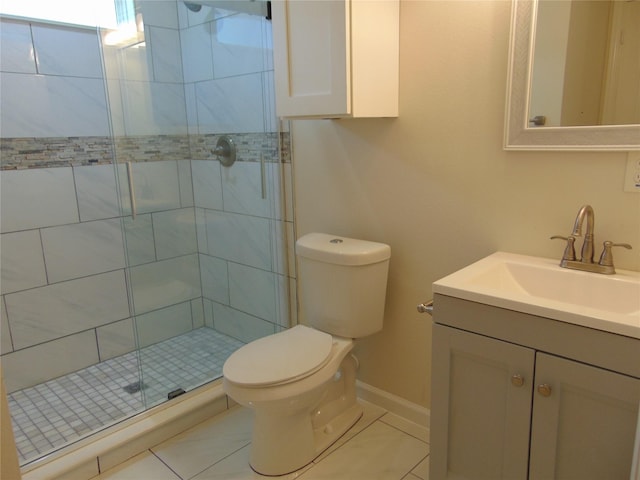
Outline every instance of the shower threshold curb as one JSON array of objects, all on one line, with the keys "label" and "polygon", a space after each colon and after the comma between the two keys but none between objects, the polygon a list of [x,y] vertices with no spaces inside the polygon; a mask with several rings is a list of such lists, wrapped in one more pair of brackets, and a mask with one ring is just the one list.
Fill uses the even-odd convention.
[{"label": "shower threshold curb", "polygon": [[120,464],[132,457],[204,421],[229,409],[235,403],[224,394],[221,381],[218,380],[133,417],[77,442],[23,468],[22,473],[22,480],[87,480]]}]

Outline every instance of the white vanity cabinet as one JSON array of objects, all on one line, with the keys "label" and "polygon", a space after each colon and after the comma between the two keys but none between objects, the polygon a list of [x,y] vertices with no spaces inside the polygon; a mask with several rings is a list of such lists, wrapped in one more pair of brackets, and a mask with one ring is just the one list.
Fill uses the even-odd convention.
[{"label": "white vanity cabinet", "polygon": [[446,296],[436,294],[434,313],[431,431],[431,479],[556,479],[571,478],[602,480],[629,479],[633,456],[640,399],[640,340]]},{"label": "white vanity cabinet", "polygon": [[272,4],[273,47],[276,100],[276,114],[281,117],[302,118],[398,117],[399,53],[399,0],[274,0]]}]

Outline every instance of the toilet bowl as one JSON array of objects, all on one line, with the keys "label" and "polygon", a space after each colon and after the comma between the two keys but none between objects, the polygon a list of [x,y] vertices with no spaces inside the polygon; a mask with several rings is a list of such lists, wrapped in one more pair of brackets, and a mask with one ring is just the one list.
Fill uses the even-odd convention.
[{"label": "toilet bowl", "polygon": [[332,336],[305,326],[299,325],[286,331],[260,339],[242,347],[231,355],[224,366],[223,386],[226,393],[238,403],[253,410],[254,416],[250,464],[255,471],[264,475],[282,475],[299,469],[311,462],[350,428],[362,416],[362,409],[356,398],[355,383],[357,360],[350,354],[353,347],[353,340]]},{"label": "toilet bowl", "polygon": [[352,351],[355,340],[382,330],[390,247],[384,244],[318,233],[302,236],[296,243],[300,302],[310,326],[298,325],[282,332],[256,340],[240,348],[229,357],[223,367],[223,388],[229,397],[253,411],[254,418],[250,459],[250,466],[262,475],[283,475],[298,470],[312,461],[349,429],[362,416],[362,409],[356,398],[355,385],[358,362]]}]

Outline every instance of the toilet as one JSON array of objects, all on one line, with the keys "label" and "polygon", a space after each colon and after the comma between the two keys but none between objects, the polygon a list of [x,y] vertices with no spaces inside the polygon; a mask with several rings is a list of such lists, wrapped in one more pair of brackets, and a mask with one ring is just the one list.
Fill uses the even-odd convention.
[{"label": "toilet", "polygon": [[240,348],[229,357],[223,367],[223,387],[226,394],[238,403],[253,410],[253,428],[250,459],[250,465],[258,473],[272,476],[288,474],[305,466],[319,455],[355,424],[362,414],[362,408],[356,398],[355,384],[358,361],[351,352],[356,339],[382,330],[390,249],[389,245],[320,233],[312,233],[301,237],[295,244],[298,260],[299,298],[306,323],[254,341]]}]

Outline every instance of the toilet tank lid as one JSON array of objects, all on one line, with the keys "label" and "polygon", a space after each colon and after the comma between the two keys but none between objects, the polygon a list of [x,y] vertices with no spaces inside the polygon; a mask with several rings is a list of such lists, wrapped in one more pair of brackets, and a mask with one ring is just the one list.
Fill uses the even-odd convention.
[{"label": "toilet tank lid", "polygon": [[386,244],[321,233],[309,233],[299,238],[296,243],[296,252],[298,256],[308,258],[327,263],[343,265],[366,265],[381,262],[390,258],[390,247]]},{"label": "toilet tank lid", "polygon": [[235,351],[226,361],[223,367],[223,374],[225,378],[237,384],[249,386],[272,385],[291,381],[308,375],[323,366],[329,357],[333,342],[333,336],[300,324],[284,331],[255,340]]}]

